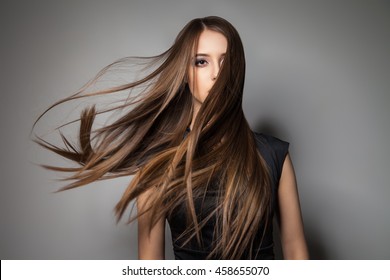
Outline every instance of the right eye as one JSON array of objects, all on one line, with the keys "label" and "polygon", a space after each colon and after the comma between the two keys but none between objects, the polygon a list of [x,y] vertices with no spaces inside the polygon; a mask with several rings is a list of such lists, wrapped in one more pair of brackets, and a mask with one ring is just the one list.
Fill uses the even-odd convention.
[{"label": "right eye", "polygon": [[206,66],[208,62],[204,59],[196,59],[195,64],[195,66],[202,67]]}]

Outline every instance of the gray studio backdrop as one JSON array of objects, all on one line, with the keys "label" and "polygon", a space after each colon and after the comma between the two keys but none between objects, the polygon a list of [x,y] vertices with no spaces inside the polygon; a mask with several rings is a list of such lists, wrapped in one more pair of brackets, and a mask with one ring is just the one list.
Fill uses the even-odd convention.
[{"label": "gray studio backdrop", "polygon": [[[389,127],[390,83],[390,5],[388,1],[314,1],[310,0],[262,1],[3,1],[0,14],[1,38],[1,144],[0,259],[133,259],[137,257],[136,224],[126,225],[125,220],[116,224],[113,208],[127,185],[130,178],[101,182],[68,192],[52,193],[64,184],[56,180],[64,175],[50,172],[38,167],[36,163],[67,164],[30,141],[29,135],[34,119],[52,103],[73,93],[102,68],[116,59],[131,55],[155,55],[167,49],[180,29],[192,18],[210,15],[219,15],[231,21],[241,34],[246,52],[247,72],[244,100],[244,110],[253,129],[270,133],[291,143],[290,152],[296,169],[306,234],[312,259],[390,259],[390,187],[390,131]],[[73,109],[72,104],[42,122],[41,127],[52,126],[51,120],[60,120]],[[167,228],[167,257],[172,258],[172,251]]]}]

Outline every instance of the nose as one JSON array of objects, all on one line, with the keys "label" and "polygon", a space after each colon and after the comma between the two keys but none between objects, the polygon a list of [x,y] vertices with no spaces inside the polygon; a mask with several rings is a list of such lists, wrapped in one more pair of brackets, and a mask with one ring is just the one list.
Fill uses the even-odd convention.
[{"label": "nose", "polygon": [[212,74],[211,72],[211,77],[212,81],[215,81],[217,78],[219,73],[220,67],[218,63],[213,69]]}]

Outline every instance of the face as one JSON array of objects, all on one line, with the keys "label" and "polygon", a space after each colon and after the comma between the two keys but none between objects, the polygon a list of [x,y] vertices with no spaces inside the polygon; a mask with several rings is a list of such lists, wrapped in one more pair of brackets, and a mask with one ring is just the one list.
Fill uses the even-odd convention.
[{"label": "face", "polygon": [[206,29],[201,33],[198,44],[198,48],[193,58],[188,70],[188,82],[194,101],[195,105],[201,105],[208,95],[218,76],[227,48],[227,40],[225,36],[218,32]]}]

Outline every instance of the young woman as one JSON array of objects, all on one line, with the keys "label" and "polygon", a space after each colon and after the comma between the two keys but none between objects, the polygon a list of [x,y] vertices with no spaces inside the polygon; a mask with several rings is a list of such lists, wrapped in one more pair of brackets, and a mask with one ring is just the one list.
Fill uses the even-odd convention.
[{"label": "young woman", "polygon": [[[75,188],[98,180],[122,176],[135,175],[115,208],[119,221],[130,202],[137,201],[137,214],[131,217],[128,221],[138,220],[139,259],[164,259],[165,222],[170,224],[175,259],[273,259],[272,221],[275,212],[280,223],[282,248],[285,259],[308,259],[294,171],[288,152],[288,143],[267,135],[253,132],[248,125],[242,109],[242,101],[245,72],[245,60],[243,46],[238,33],[230,23],[220,17],[207,17],[192,20],[181,31],[170,49],[158,56],[152,58],[153,63],[160,63],[154,70],[143,78],[130,83],[89,94],[84,93],[86,87],[74,95],[53,105],[50,109],[64,102],[92,95],[111,94],[130,89],[141,88],[141,94],[110,110],[122,110],[124,115],[112,123],[97,129],[92,129],[94,119],[99,112],[93,106],[84,110],[80,118],[79,147],[74,146],[63,135],[64,147],[55,146],[38,137],[36,141],[42,146],[78,163],[79,168],[47,167],[56,170],[75,173],[68,178],[75,181],[62,189]],[[101,75],[114,63],[97,76],[95,80]]]}]

